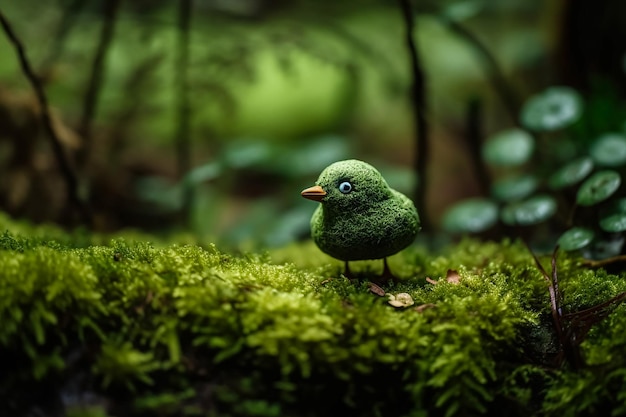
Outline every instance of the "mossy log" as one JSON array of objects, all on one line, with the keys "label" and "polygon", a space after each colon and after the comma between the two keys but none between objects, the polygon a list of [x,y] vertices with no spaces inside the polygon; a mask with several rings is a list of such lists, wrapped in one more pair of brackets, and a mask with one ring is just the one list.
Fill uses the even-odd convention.
[{"label": "mossy log", "polygon": [[[84,234],[80,237],[16,225],[1,217],[0,226],[7,230],[0,237],[0,416],[312,416],[335,415],[363,416],[548,415],[568,416],[626,414],[626,306],[617,306],[603,321],[596,324],[580,346],[586,366],[578,371],[558,362],[559,349],[552,325],[547,285],[526,247],[516,242],[483,243],[467,240],[437,255],[411,247],[390,260],[402,280],[382,286],[386,294],[408,293],[415,304],[398,308],[370,290],[367,277],[378,274],[364,263],[352,282],[340,276],[341,265],[320,253],[312,244],[301,244],[263,255],[228,255],[209,245],[156,245],[119,239],[104,244]],[[602,302],[626,290],[624,276],[585,268],[574,258],[563,255],[558,262],[564,311],[577,311]]]}]

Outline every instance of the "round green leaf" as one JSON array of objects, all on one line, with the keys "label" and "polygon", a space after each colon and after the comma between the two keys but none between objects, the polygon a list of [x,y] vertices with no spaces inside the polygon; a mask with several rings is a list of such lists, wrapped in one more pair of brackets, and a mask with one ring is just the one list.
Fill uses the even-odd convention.
[{"label": "round green leaf", "polygon": [[626,136],[616,133],[609,133],[602,136],[594,142],[590,148],[590,154],[594,161],[599,165],[613,167],[624,165],[626,162]]},{"label": "round green leaf", "polygon": [[265,141],[249,139],[243,139],[235,141],[229,143],[220,155],[221,161],[225,166],[237,169],[246,169],[260,166],[274,160],[276,150],[276,146]]},{"label": "round green leaf", "polygon": [[336,161],[349,158],[350,152],[347,139],[345,137],[336,135],[326,135],[307,140],[301,144],[296,148],[286,148],[283,157],[277,160],[273,160],[273,164],[283,164],[285,170],[295,176],[317,175],[327,166]]},{"label": "round green leaf", "polygon": [[561,235],[558,241],[560,248],[566,251],[571,251],[580,249],[588,245],[593,239],[595,233],[591,230],[586,228],[580,227],[573,227]]},{"label": "round green leaf", "polygon": [[617,198],[612,201],[606,211],[602,214],[607,216],[609,215],[621,213],[626,213],[626,198]]},{"label": "round green leaf", "polygon": [[621,176],[617,172],[610,170],[603,170],[595,173],[584,182],[579,189],[577,195],[577,203],[583,206],[591,206],[596,204],[605,200],[615,193],[621,184]]},{"label": "round green leaf", "polygon": [[537,189],[538,182],[535,176],[531,175],[520,175],[518,176],[514,176],[502,179],[493,184],[491,190],[491,194],[497,199],[501,201],[511,201],[523,199],[533,193]]},{"label": "round green leaf", "polygon": [[444,229],[449,232],[456,233],[476,233],[484,231],[488,229],[496,223],[498,218],[498,209],[496,204],[491,200],[480,198],[473,198],[461,202],[455,205],[444,214],[442,224]]},{"label": "round green leaf", "polygon": [[612,233],[616,233],[626,231],[626,213],[617,213],[608,216],[601,219],[599,223],[600,227],[605,231]]},{"label": "round green leaf", "polygon": [[536,224],[544,221],[551,217],[556,211],[556,201],[551,196],[545,195],[538,195],[524,201],[509,204],[502,209],[501,216],[502,221],[509,225],[524,226]]},{"label": "round green leaf", "polygon": [[585,248],[585,257],[591,259],[605,259],[619,255],[622,253],[622,249],[625,241],[623,234],[613,234],[613,235],[601,240],[596,238],[593,243],[589,248]]},{"label": "round green leaf", "polygon": [[599,221],[600,228],[608,232],[613,233],[621,232],[626,230],[623,228],[622,221],[626,226],[626,198],[614,198],[599,211],[600,223]]},{"label": "round green leaf", "polygon": [[582,180],[590,174],[594,167],[593,160],[588,157],[582,157],[571,162],[562,167],[551,176],[548,182],[550,187],[554,189],[558,189],[574,185]]},{"label": "round green leaf", "polygon": [[442,11],[442,16],[452,21],[459,22],[472,18],[481,12],[485,7],[484,1],[480,0],[467,0],[460,2],[453,2],[445,6]]},{"label": "round green leaf", "polygon": [[537,131],[552,131],[564,128],[570,125],[578,120],[582,112],[582,100],[578,92],[571,88],[560,86],[546,89],[545,91],[528,99],[522,108],[521,119],[522,125],[529,129]]},{"label": "round green leaf", "polygon": [[529,133],[521,129],[515,128],[511,128],[498,133],[485,143],[483,147],[483,159],[494,166],[516,166],[524,163],[529,159],[534,149],[534,139]]}]

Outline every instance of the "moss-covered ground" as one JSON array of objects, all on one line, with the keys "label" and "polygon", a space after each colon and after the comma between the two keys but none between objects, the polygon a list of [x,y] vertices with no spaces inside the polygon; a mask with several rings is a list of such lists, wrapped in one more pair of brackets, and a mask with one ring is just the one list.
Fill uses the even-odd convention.
[{"label": "moss-covered ground", "polygon": [[[391,258],[390,265],[401,280],[381,285],[388,294],[408,293],[416,303],[403,309],[391,306],[387,297],[372,293],[368,281],[380,273],[378,263],[353,264],[358,280],[341,278],[341,264],[323,255],[309,242],[262,254],[231,256],[210,245],[148,243],[145,236],[109,239],[18,224],[0,216],[0,310],[0,416],[444,416],[467,415],[547,416],[626,415],[626,305],[616,306],[604,320],[594,325],[580,347],[586,364],[578,370],[559,360],[560,350],[552,325],[548,285],[524,245],[514,242],[482,243],[468,239],[436,255],[414,246]],[[583,268],[574,256],[561,254],[557,262],[565,313],[589,308],[626,290],[624,275]],[[448,280],[448,270],[459,272]],[[550,256],[540,257],[548,267]]]}]

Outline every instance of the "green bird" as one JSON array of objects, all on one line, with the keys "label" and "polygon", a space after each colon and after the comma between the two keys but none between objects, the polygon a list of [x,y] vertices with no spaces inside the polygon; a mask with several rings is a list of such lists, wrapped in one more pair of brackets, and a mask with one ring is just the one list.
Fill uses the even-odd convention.
[{"label": "green bird", "polygon": [[348,261],[375,259],[384,259],[383,278],[393,277],[388,267],[386,258],[405,248],[413,242],[420,228],[419,216],[413,202],[403,194],[389,187],[382,175],[371,165],[359,160],[344,160],[332,164],[322,171],[315,185],[302,191],[301,195],[305,198],[321,203],[314,213],[311,220],[311,236],[322,251],[345,262],[345,275],[351,277]]}]

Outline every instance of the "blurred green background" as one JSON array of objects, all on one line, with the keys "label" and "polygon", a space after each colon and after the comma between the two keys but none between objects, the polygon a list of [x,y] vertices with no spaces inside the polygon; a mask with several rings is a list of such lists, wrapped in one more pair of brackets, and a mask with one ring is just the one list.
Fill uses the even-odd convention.
[{"label": "blurred green background", "polygon": [[[479,139],[520,123],[502,99],[509,92],[514,105],[551,85],[571,85],[598,108],[610,112],[624,97],[626,11],[621,1],[613,0],[596,7],[579,0],[414,1],[415,36],[425,78],[430,150],[425,178],[418,178],[413,167],[416,157],[415,123],[410,96],[412,77],[400,1],[214,0],[149,1],[97,0],[25,0],[2,3],[0,10],[19,37],[48,95],[55,127],[79,179],[79,192],[93,213],[93,228],[101,232],[134,227],[154,232],[189,231],[201,239],[235,247],[279,246],[308,236],[308,222],[315,205],[299,197],[300,190],[313,184],[320,171],[332,161],[349,158],[363,159],[378,167],[393,187],[414,197],[416,184],[426,190],[425,214],[440,228],[442,213],[454,202],[484,193],[473,157],[477,144],[467,138],[472,126]],[[0,209],[20,218],[75,226],[67,201],[67,189],[41,125],[39,107],[8,37],[0,35]]]}]

